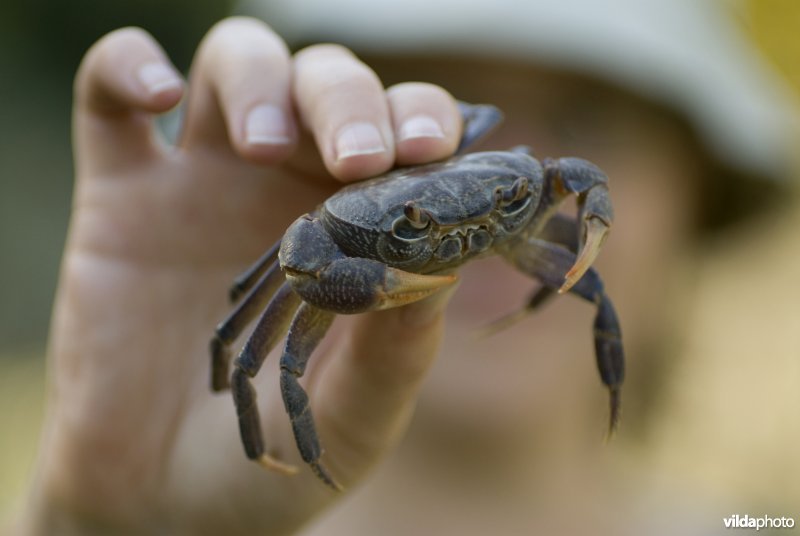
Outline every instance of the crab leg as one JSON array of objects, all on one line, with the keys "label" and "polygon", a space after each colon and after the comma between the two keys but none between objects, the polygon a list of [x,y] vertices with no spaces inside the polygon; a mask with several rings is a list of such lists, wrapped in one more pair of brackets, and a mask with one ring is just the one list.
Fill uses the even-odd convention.
[{"label": "crab leg", "polygon": [[571,252],[576,253],[580,247],[579,227],[575,218],[566,214],[560,213],[555,213],[550,218],[545,225],[542,231],[538,233],[537,237],[546,241],[556,243],[567,248]]},{"label": "crab leg", "polygon": [[[574,218],[561,213],[555,213],[549,219],[542,230],[538,233],[537,237],[547,242],[551,242],[567,248],[571,253],[576,253],[579,247],[578,225]],[[522,308],[498,319],[479,330],[478,336],[482,337],[492,335],[511,326],[524,318],[529,314],[539,309],[557,295],[556,289],[543,285],[532,293],[526,305]]]},{"label": "crab leg", "polygon": [[285,408],[290,418],[297,446],[303,460],[309,464],[315,474],[329,486],[338,491],[343,489],[331,476],[319,460],[322,453],[307,394],[297,380],[304,375],[309,357],[326,333],[335,317],[335,313],[325,311],[303,302],[297,311],[292,322],[280,362],[280,385]]},{"label": "crab leg", "polygon": [[214,391],[225,390],[229,385],[229,370],[230,354],[229,347],[264,307],[284,280],[284,276],[277,262],[273,262],[267,271],[263,273],[242,301],[230,315],[217,326],[215,334],[210,342],[211,364],[211,386]]},{"label": "crab leg", "polygon": [[483,337],[492,335],[515,324],[523,319],[529,314],[540,308],[547,302],[551,300],[556,294],[555,290],[547,286],[541,285],[531,296],[528,302],[523,308],[506,315],[496,320],[479,330],[478,336]]},{"label": "crab leg", "polygon": [[545,180],[554,185],[555,191],[578,194],[579,214],[581,228],[578,257],[567,271],[563,281],[557,291],[562,294],[575,285],[591,266],[598,255],[613,220],[613,211],[608,193],[607,178],[603,171],[588,161],[578,158],[569,157],[556,160],[544,160]]},{"label": "crab leg", "polygon": [[[585,274],[569,291],[596,305],[597,311],[593,328],[597,366],[602,381],[609,391],[609,436],[616,429],[620,414],[620,391],[624,376],[624,357],[619,324],[616,313],[611,302],[605,293],[601,279],[595,270],[590,268]],[[577,261],[575,255],[560,245],[535,238],[531,238],[524,242],[508,255],[509,260],[523,272],[539,279],[546,288],[557,289],[561,286],[562,273]]]},{"label": "crab leg", "polygon": [[277,261],[278,253],[281,244],[279,240],[278,242],[274,244],[252,265],[235,279],[233,284],[229,290],[229,298],[232,303],[236,302],[242,295],[250,290],[259,280],[264,272],[273,264]]},{"label": "crab leg", "polygon": [[499,109],[490,105],[472,105],[458,100],[458,107],[462,117],[463,123],[462,136],[455,154],[462,154],[486,136],[496,127],[502,122],[503,116]]},{"label": "crab leg", "polygon": [[235,367],[231,380],[233,397],[239,420],[241,438],[248,458],[258,461],[264,467],[286,473],[292,473],[297,470],[292,466],[284,464],[266,454],[261,430],[259,413],[256,402],[256,394],[249,379],[256,375],[270,351],[285,333],[291,319],[301,301],[285,282],[277,291],[259,320],[252,334],[234,363]]}]

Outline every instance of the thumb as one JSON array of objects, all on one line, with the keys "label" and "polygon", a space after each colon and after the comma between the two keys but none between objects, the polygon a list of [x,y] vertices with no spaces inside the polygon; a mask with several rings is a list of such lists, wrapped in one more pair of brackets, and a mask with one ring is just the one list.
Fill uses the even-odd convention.
[{"label": "thumb", "polygon": [[319,421],[326,437],[328,465],[347,480],[355,479],[401,438],[410,419],[422,381],[438,353],[443,331],[444,311],[456,284],[424,300],[399,308],[371,313],[360,317],[353,328],[341,354],[330,361],[317,389]]},{"label": "thumb", "polygon": [[78,174],[103,175],[130,166],[141,165],[157,154],[153,131],[151,114],[165,112],[177,104],[183,93],[183,81],[162,50],[150,35],[138,28],[124,28],[109,33],[90,48],[79,67],[74,84],[74,138]]}]

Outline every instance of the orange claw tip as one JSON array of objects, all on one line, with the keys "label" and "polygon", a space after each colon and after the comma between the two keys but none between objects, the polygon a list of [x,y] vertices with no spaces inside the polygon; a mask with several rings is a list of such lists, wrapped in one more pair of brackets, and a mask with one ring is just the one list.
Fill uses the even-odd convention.
[{"label": "orange claw tip", "polygon": [[621,399],[619,387],[609,387],[609,424],[606,435],[605,440],[610,441],[613,437],[618,429],[621,413]]},{"label": "orange claw tip", "polygon": [[286,475],[294,475],[298,473],[298,470],[297,466],[284,463],[266,454],[262,454],[256,461],[261,466],[268,470],[277,472]]},{"label": "orange claw tip", "polygon": [[574,264],[566,274],[564,282],[558,291],[559,295],[568,292],[583,276],[589,269],[596,259],[599,254],[602,245],[609,230],[609,226],[604,222],[598,218],[590,218],[586,223],[586,238],[582,248]]},{"label": "orange claw tip", "polygon": [[441,275],[430,275],[418,274],[389,267],[386,270],[384,288],[379,294],[378,309],[385,309],[409,304],[427,297],[439,290],[456,282],[458,278],[455,274]]},{"label": "orange claw tip", "polygon": [[345,488],[329,474],[327,470],[323,467],[321,463],[317,462],[311,462],[310,465],[313,473],[321,480],[332,489],[337,492],[341,492],[345,491]]}]

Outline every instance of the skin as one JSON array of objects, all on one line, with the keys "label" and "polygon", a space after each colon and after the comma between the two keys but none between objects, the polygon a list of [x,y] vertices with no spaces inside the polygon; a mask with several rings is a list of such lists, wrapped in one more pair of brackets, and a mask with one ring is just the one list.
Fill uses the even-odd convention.
[{"label": "skin", "polygon": [[[660,425],[652,403],[639,392],[669,381],[659,373],[669,358],[658,351],[673,336],[674,314],[684,314],[686,254],[695,234],[696,187],[705,172],[701,154],[681,123],[659,109],[606,86],[544,70],[512,64],[414,60],[413,67],[433,79],[444,78],[455,94],[479,102],[483,94],[506,112],[506,122],[489,141],[492,149],[528,142],[537,156],[581,155],[598,164],[608,175],[616,220],[596,266],[620,315],[627,360],[621,426],[613,441],[603,444],[608,402],[594,366],[591,336],[592,307],[570,296],[558,298],[533,317],[489,338],[476,337],[476,330],[521,306],[536,284],[497,257],[472,263],[460,270],[461,282],[448,307],[443,349],[425,381],[410,430],[394,454],[355,495],[303,535],[444,533],[465,535],[502,534],[651,534],[663,529],[663,511],[690,511],[703,506],[681,504],[677,498],[687,496],[687,489],[670,490],[662,498],[651,477],[658,461],[648,459],[638,440],[646,427]],[[402,65],[375,60],[376,69],[406,74]],[[698,533],[673,517],[670,533]]]},{"label": "skin", "polygon": [[[290,533],[337,498],[307,470],[293,478],[263,471],[244,457],[229,393],[215,395],[209,390],[207,340],[229,309],[225,292],[234,276],[278,238],[297,215],[312,208],[343,183],[379,174],[399,163],[420,163],[451,155],[460,135],[460,120],[453,98],[440,87],[418,83],[397,85],[385,90],[375,74],[343,47],[328,45],[312,46],[290,57],[281,39],[259,21],[233,17],[216,25],[200,45],[187,88],[152,38],[139,29],[121,29],[106,36],[89,50],[76,76],[74,119],[76,183],[73,211],[52,326],[48,413],[33,494],[21,526],[21,533],[140,533],[161,530],[195,534]],[[438,350],[445,295],[424,303],[360,317],[309,367],[307,385],[328,453],[326,462],[345,486],[353,487],[399,438],[408,421],[419,384]],[[286,415],[274,389],[275,371],[268,366],[258,380],[263,426],[272,454],[299,465]],[[154,135],[152,115],[172,108],[186,94],[186,124],[176,148],[166,148]],[[262,104],[273,106],[286,117],[283,129],[260,127],[247,139],[247,113]]]},{"label": "skin", "polygon": [[[53,320],[49,354],[48,414],[30,500],[18,526],[21,534],[285,534],[294,533],[343,496],[324,487],[305,467],[294,478],[266,471],[244,458],[230,393],[213,394],[209,388],[208,339],[230,308],[225,293],[233,278],[282,235],[289,224],[347,182],[373,176],[398,165],[442,159],[455,151],[461,124],[452,96],[438,85],[402,82],[385,89],[377,75],[342,46],[316,45],[290,56],[281,39],[259,21],[233,17],[216,25],[201,43],[186,87],[155,42],[141,30],[123,29],[109,34],[89,50],[76,76],[74,122],[76,184],[73,212]],[[452,290],[400,309],[339,318],[311,361],[304,380],[325,449],[324,463],[345,487],[353,490],[404,436],[425,377],[418,418],[399,452],[366,487],[316,529],[320,534],[387,533],[387,519],[399,535],[459,518],[463,523],[442,528],[464,534],[526,524],[560,499],[571,500],[578,482],[600,481],[602,471],[591,469],[606,421],[606,399],[591,361],[591,307],[576,300],[502,336],[476,342],[473,329],[521,305],[531,281],[493,259],[465,267],[456,305],[447,316],[446,350],[434,366],[445,322],[443,311]],[[506,111],[509,121],[492,143],[501,148],[530,142],[538,156],[576,154],[597,162],[612,179],[617,223],[599,265],[622,319],[628,354],[632,358],[659,319],[641,314],[663,299],[670,273],[668,261],[686,240],[691,219],[685,217],[689,187],[698,174],[683,132],[650,120],[646,127],[617,113],[613,138],[605,146],[567,147],[537,128],[563,94],[564,81],[537,72],[532,87],[507,82],[511,73],[485,65],[484,77],[450,81],[462,99],[492,101]],[[274,457],[302,467],[278,391],[277,356],[271,356],[255,381],[267,448]],[[169,109],[186,96],[186,123],[176,147],[166,147],[153,132],[153,115]],[[275,117],[277,108],[286,117],[284,128],[266,128],[257,117]],[[555,497],[533,515],[528,498],[541,496],[545,489]],[[536,347],[547,348],[547,359],[537,357]],[[633,250],[642,262],[626,262]],[[365,133],[377,134],[382,150]],[[586,336],[561,337],[565,330]],[[496,354],[502,365],[483,357]]]}]

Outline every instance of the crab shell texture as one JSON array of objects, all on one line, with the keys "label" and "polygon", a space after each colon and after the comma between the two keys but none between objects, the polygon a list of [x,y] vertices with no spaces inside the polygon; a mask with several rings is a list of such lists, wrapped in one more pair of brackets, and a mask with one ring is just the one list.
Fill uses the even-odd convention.
[{"label": "crab shell texture", "polygon": [[[521,313],[535,310],[557,293],[570,292],[597,307],[593,331],[598,372],[609,393],[609,435],[619,421],[620,389],[624,376],[624,358],[618,318],[598,273],[591,266],[614,219],[605,174],[592,163],[572,156],[538,162],[524,146],[509,150],[463,154],[439,163],[396,169],[384,175],[344,187],[315,210],[296,219],[279,241],[234,282],[230,297],[239,304],[216,329],[211,341],[211,386],[216,392],[231,387],[246,456],[269,469],[291,474],[297,469],[270,456],[263,438],[255,390],[249,379],[255,377],[271,349],[286,335],[286,340],[280,360],[281,393],[301,457],[321,480],[334,489],[343,489],[320,460],[323,450],[318,439],[308,397],[299,381],[315,348],[324,337],[336,314],[350,314],[401,306],[421,299],[456,282],[455,269],[475,258],[498,253],[525,274],[542,282]],[[499,122],[499,112],[491,106],[461,104],[464,130],[459,154]],[[257,323],[234,362],[234,371],[230,374],[231,346],[257,316]],[[560,203],[572,194],[578,198],[577,218],[557,213]],[[506,326],[509,320],[501,319],[497,326]]]},{"label": "crab shell texture", "polygon": [[[520,232],[531,219],[541,196],[543,177],[542,167],[536,159],[521,152],[498,151],[471,154],[439,163],[394,171],[382,177],[346,187],[323,203],[319,216],[326,230],[345,255],[373,259],[390,266],[417,273],[430,273],[452,268],[480,255],[490,253],[493,246]],[[504,203],[502,192],[511,192],[516,187],[524,186],[519,199]],[[405,216],[413,210],[417,218]]]},{"label": "crab shell texture", "polygon": [[558,205],[554,200],[540,204],[545,182],[542,165],[527,153],[527,148],[518,147],[510,151],[475,153],[434,164],[396,170],[377,178],[346,187],[330,198],[312,214],[302,216],[291,225],[282,239],[278,259],[291,287],[307,303],[332,312],[350,314],[398,306],[414,301],[455,280],[453,275],[446,280],[429,274],[449,271],[475,257],[501,251],[499,246],[515,236],[527,235],[539,226],[530,223],[540,205]]}]

